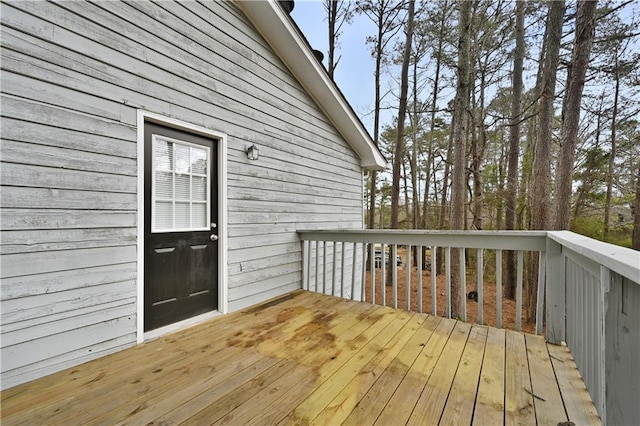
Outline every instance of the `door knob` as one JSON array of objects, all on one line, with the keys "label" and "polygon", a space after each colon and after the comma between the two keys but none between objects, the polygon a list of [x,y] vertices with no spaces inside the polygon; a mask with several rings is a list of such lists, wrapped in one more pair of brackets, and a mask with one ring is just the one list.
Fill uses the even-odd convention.
[{"label": "door knob", "polygon": [[216,241],[218,240],[218,236],[214,234],[213,233],[210,237],[211,242],[212,241]]}]

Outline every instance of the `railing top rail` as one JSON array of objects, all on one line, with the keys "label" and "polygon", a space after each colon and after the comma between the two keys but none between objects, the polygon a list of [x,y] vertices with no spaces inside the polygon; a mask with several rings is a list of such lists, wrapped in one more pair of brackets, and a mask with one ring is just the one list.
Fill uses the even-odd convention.
[{"label": "railing top rail", "polygon": [[364,243],[379,243],[405,245],[415,245],[449,247],[518,250],[545,251],[547,233],[543,231],[452,231],[430,230],[362,230],[347,229],[343,230],[298,230],[301,240],[353,242]]},{"label": "railing top rail", "polygon": [[548,231],[548,237],[563,246],[568,248],[581,255],[586,257],[640,285],[640,252],[630,249],[599,241],[585,236],[568,231]]}]

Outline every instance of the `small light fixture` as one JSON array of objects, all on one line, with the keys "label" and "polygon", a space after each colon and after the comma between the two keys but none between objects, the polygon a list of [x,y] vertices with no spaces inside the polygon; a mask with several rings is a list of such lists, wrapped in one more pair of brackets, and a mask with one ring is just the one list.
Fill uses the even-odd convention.
[{"label": "small light fixture", "polygon": [[255,144],[253,144],[248,148],[247,148],[246,152],[248,159],[254,161],[259,159],[259,150]]}]

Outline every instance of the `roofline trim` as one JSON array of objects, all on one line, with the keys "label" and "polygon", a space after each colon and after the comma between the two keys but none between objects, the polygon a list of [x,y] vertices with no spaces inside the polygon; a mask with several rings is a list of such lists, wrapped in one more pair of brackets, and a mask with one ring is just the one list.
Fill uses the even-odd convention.
[{"label": "roofline trim", "polygon": [[[354,112],[342,94],[330,78],[321,64],[314,56],[306,41],[300,34],[286,13],[275,0],[259,1],[247,1],[237,0],[236,4],[261,34],[284,63],[309,94],[316,102],[339,132],[356,152],[361,160],[361,166],[366,170],[382,170],[386,168],[387,162]],[[282,25],[272,25],[277,21]]]}]

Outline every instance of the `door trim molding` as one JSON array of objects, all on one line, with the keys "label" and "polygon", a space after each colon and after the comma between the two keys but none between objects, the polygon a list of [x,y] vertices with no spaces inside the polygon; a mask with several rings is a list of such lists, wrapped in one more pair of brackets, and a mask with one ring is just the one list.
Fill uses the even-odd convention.
[{"label": "door trim molding", "polygon": [[[154,338],[160,336],[157,332],[152,335],[145,336],[144,329],[144,176],[145,165],[144,146],[144,121],[149,121],[180,130],[212,138],[217,140],[218,218],[219,229],[218,238],[218,308],[217,313],[226,314],[228,310],[228,271],[227,267],[228,249],[227,227],[228,223],[227,192],[227,135],[207,128],[144,110],[137,110],[137,227],[137,307],[136,311],[137,315],[136,335],[138,344],[149,338]],[[170,326],[165,329],[166,333],[177,331],[182,323],[176,323],[178,328]],[[193,319],[203,318],[203,320],[211,316],[204,315]],[[189,326],[192,321],[187,321],[183,326]]]}]

